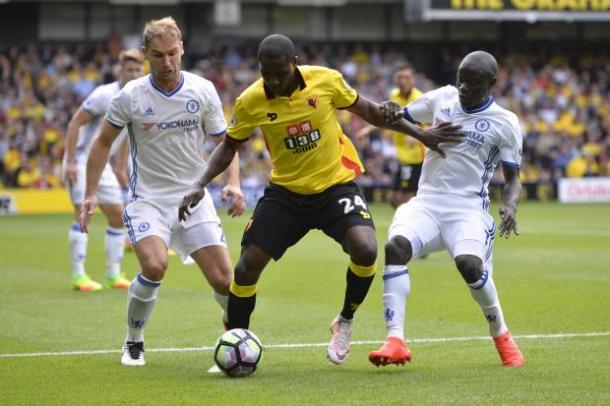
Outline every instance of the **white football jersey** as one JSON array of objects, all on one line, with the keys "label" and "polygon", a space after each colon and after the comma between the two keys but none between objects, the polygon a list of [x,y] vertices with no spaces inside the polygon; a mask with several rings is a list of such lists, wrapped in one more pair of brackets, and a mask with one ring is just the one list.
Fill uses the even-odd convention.
[{"label": "white football jersey", "polygon": [[[85,164],[91,148],[93,140],[97,134],[101,125],[103,118],[107,111],[111,100],[120,90],[120,83],[117,81],[111,83],[99,86],[84,100],[81,106],[93,119],[88,123],[79,129],[79,136],[76,147],[76,162],[79,164]],[[126,131],[122,131],[111,147],[110,156],[115,155],[126,135]]]},{"label": "white football jersey", "polygon": [[520,167],[522,150],[522,134],[517,116],[513,113],[496,104],[492,96],[483,104],[471,109],[464,109],[458,99],[458,90],[453,86],[448,85],[426,93],[419,99],[411,103],[404,109],[405,116],[410,122],[431,124],[435,126],[445,122],[461,125],[463,130],[467,135],[464,141],[458,144],[442,144],[441,147],[447,155],[444,159],[436,152],[428,150],[425,157],[419,184],[418,194],[435,194],[469,198],[486,211],[489,206],[488,185],[500,160],[504,166]]},{"label": "white football jersey", "polygon": [[176,88],[170,92],[166,92],[155,84],[150,74],[130,82],[112,99],[105,119],[112,125],[118,128],[127,127],[132,159],[132,169],[130,181],[130,201],[145,199],[171,204],[179,204],[184,196],[201,177],[206,167],[203,147],[205,135],[220,136],[224,134],[227,128],[220,99],[216,90],[211,82],[197,75],[187,72],[182,72],[180,81]]}]

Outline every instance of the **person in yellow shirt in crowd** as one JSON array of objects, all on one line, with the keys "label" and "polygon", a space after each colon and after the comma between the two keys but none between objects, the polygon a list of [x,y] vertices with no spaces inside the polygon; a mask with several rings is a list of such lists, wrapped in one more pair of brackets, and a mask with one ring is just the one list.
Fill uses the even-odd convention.
[{"label": "person in yellow shirt in crowd", "polygon": [[312,229],[319,229],[339,243],[350,259],[346,275],[347,286],[342,309],[331,325],[332,338],[327,348],[327,359],[336,364],[343,364],[349,351],[354,313],[366,296],[376,271],[377,245],[373,220],[363,196],[353,180],[365,170],[353,145],[337,121],[336,110],[345,109],[374,125],[397,131],[402,131],[426,142],[430,149],[443,153],[438,147],[439,142],[459,142],[463,139],[458,127],[445,123],[438,127],[425,130],[412,126],[404,118],[393,124],[386,124],[381,106],[360,96],[344,79],[338,71],[318,66],[297,66],[298,59],[292,41],[284,35],[272,34],[263,39],[258,48],[258,60],[262,78],[253,83],[237,98],[227,135],[212,153],[205,172],[193,190],[184,198],[179,210],[179,217],[183,222],[204,196],[204,187],[230,164],[241,144],[250,138],[256,127],[262,130],[273,166],[270,183],[258,203],[243,235],[241,253],[230,288],[228,308],[228,328],[249,328],[251,314],[255,308],[258,278],[271,258],[277,260]]},{"label": "person in yellow shirt in crowd", "polygon": [[[395,176],[392,192],[390,196],[390,202],[395,209],[402,204],[407,202],[417,193],[418,185],[425,153],[425,147],[421,142],[400,132],[392,131],[391,134],[396,151],[396,155],[399,166]],[[414,78],[412,66],[404,65],[396,69],[394,76],[394,83],[396,87],[391,91],[389,99],[401,106],[405,106],[409,104],[422,96],[422,92],[414,86]]]}]

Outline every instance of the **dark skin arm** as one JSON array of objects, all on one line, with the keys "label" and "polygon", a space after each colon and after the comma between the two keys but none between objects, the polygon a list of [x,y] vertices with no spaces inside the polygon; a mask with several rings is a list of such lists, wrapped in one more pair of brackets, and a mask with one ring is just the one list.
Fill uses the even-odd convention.
[{"label": "dark skin arm", "polygon": [[203,198],[205,193],[204,189],[214,178],[227,169],[233,160],[239,148],[239,143],[225,136],[223,141],[219,143],[210,156],[207,167],[202,177],[197,183],[192,191],[185,196],[179,208],[179,217],[180,221],[185,221],[188,215],[190,215],[190,209],[195,207]]},{"label": "dark skin arm", "polygon": [[463,141],[464,134],[460,132],[461,127],[450,123],[443,123],[435,127],[427,129],[422,129],[409,123],[405,118],[399,117],[399,113],[392,111],[380,104],[372,102],[363,97],[359,97],[356,103],[347,109],[350,112],[359,116],[374,126],[404,133],[422,142],[428,148],[439,153],[444,157],[444,152],[439,146],[440,143],[447,142],[458,143]]},{"label": "dark skin arm", "polygon": [[506,183],[503,190],[503,207],[499,209],[500,219],[501,217],[500,232],[500,236],[508,239],[512,231],[515,235],[519,235],[516,218],[516,212],[518,203],[519,203],[522,187],[519,176],[519,169],[517,168],[504,165],[503,167],[503,171]]}]

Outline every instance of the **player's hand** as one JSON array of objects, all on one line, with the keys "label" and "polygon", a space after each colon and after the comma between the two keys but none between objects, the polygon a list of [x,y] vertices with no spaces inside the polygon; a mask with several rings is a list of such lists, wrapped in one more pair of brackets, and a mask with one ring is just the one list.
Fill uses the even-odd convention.
[{"label": "player's hand", "polygon": [[440,154],[445,159],[445,153],[438,145],[442,143],[458,143],[462,142],[466,135],[461,131],[461,126],[453,124],[449,122],[445,122],[438,125],[438,126],[423,130],[423,136],[420,141],[428,148]]},{"label": "player's hand", "polygon": [[501,220],[500,229],[500,236],[508,239],[512,231],[515,235],[519,235],[516,219],[516,209],[509,206],[505,206],[501,208],[500,207],[499,212]]},{"label": "player's hand", "polygon": [[94,195],[92,196],[86,196],[81,206],[79,217],[79,222],[80,228],[82,233],[88,233],[88,226],[90,219],[94,212],[97,206],[97,199]]},{"label": "player's hand", "polygon": [[222,189],[221,198],[224,205],[230,198],[232,202],[230,207],[227,212],[231,217],[235,217],[239,216],[244,212],[245,208],[244,196],[239,186],[227,185]]},{"label": "player's hand", "polygon": [[182,202],[179,207],[179,211],[178,215],[180,221],[186,221],[187,215],[191,215],[190,209],[194,208],[201,201],[205,195],[205,188],[203,187],[196,186],[191,192],[184,197]]},{"label": "player's hand", "polygon": [[392,101],[384,101],[379,103],[379,107],[384,117],[384,121],[389,124],[394,124],[398,122],[403,116],[403,111],[402,107],[398,104]]},{"label": "player's hand", "polygon": [[78,170],[77,165],[76,163],[69,163],[66,168],[65,177],[66,182],[71,186],[75,184],[77,180],[77,174]]}]

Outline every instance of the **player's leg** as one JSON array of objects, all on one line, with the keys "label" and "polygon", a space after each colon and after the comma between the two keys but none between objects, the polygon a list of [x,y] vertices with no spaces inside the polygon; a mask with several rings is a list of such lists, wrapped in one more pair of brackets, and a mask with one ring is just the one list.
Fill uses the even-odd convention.
[{"label": "player's leg", "polygon": [[130,281],[121,274],[121,264],[124,252],[124,232],[122,216],[123,212],[123,204],[105,204],[99,204],[100,209],[106,217],[108,225],[106,231],[105,237],[106,277],[104,284],[106,287],[118,289],[128,289]]},{"label": "player's leg", "polygon": [[365,200],[358,187],[352,182],[330,187],[313,201],[315,209],[309,215],[316,220],[316,227],[339,243],[350,258],[346,272],[346,287],[342,309],[332,322],[331,327],[332,338],[327,348],[327,356],[330,361],[338,365],[345,361],[349,352],[354,314],[366,297],[376,272],[377,248],[377,243],[373,221]]},{"label": "player's leg", "polygon": [[299,202],[302,197],[276,185],[270,185],[256,205],[253,215],[246,226],[242,239],[242,249],[240,257],[235,268],[234,278],[230,286],[230,290],[228,306],[228,328],[249,328],[251,315],[254,310],[256,302],[257,283],[261,273],[271,258],[278,261],[286,250],[297,242],[308,232],[309,228]]},{"label": "player's leg", "polygon": [[71,225],[68,238],[71,262],[72,266],[72,284],[75,290],[86,292],[98,291],[102,289],[102,285],[89,277],[86,273],[84,265],[86,257],[88,238],[88,234],[81,232],[78,219],[79,217],[81,205],[74,203],[74,221]]},{"label": "player's leg", "polygon": [[350,260],[346,274],[346,287],[344,297],[343,306],[340,312],[331,324],[331,340],[327,348],[327,359],[336,364],[342,364],[346,359],[349,353],[353,324],[354,314],[360,305],[364,302],[373,280],[376,272],[377,246],[374,228],[367,226],[357,225],[349,228],[345,234],[342,245],[345,252],[349,254]]},{"label": "player's leg", "polygon": [[514,342],[506,325],[502,309],[492,275],[492,269],[491,262],[492,258],[493,242],[495,235],[495,225],[486,213],[484,215],[475,213],[465,216],[464,220],[454,222],[447,234],[462,236],[460,240],[454,242],[448,237],[448,242],[455,260],[456,266],[469,288],[470,294],[479,305],[488,324],[489,332],[493,338],[502,359],[503,364],[507,366],[518,366],[523,365],[523,356]]},{"label": "player's leg", "polygon": [[127,297],[127,334],[122,352],[121,363],[128,366],[141,366],[145,364],[143,355],[144,349],[144,329],[149,320],[157,299],[157,293],[168,265],[167,248],[170,238],[170,231],[165,221],[168,214],[162,212],[157,208],[142,201],[138,201],[129,205],[125,210],[123,218],[136,253],[141,270],[132,281],[129,287]]},{"label": "player's leg", "polygon": [[228,304],[228,328],[249,328],[251,315],[254,310],[256,302],[257,282],[264,268],[272,257],[256,245],[243,245],[241,254],[235,269],[234,279],[231,283]]},{"label": "player's leg", "polygon": [[[190,257],[195,261],[213,290],[215,299],[222,309],[222,320],[226,329],[227,325],[227,311],[229,288],[233,274],[233,269],[222,226],[217,216],[211,199],[206,200],[191,213],[190,221],[204,221],[197,224],[189,224],[187,228],[182,227],[174,231],[170,245],[183,253],[189,253]],[[206,218],[206,213],[210,213],[213,218],[213,222]],[[202,206],[206,204],[211,205],[207,209]]]},{"label": "player's leg", "polygon": [[411,259],[441,248],[440,231],[430,212],[423,207],[418,200],[413,200],[398,209],[389,228],[388,239],[385,245],[385,264],[383,278],[384,286],[383,303],[387,334],[386,341],[380,349],[369,354],[369,360],[376,366],[391,364],[403,364],[411,359],[412,355],[406,344],[404,330],[406,311],[406,304],[411,288],[409,270],[407,264]]},{"label": "player's leg", "polygon": [[[74,220],[70,228],[68,239],[70,255],[72,267],[72,284],[74,288],[79,291],[88,292],[98,291],[102,289],[102,284],[92,280],[87,274],[84,266],[86,258],[88,239],[88,234],[80,232],[79,219],[81,204],[84,197],[85,183],[85,165],[77,165],[76,181],[68,185],[69,196],[74,208]],[[66,170],[66,165],[64,161],[64,170]]]}]

